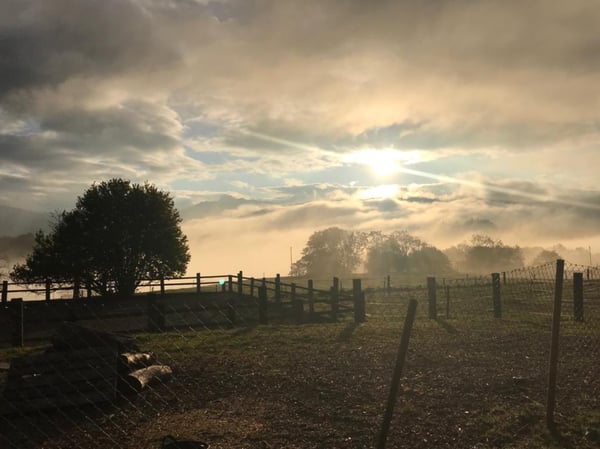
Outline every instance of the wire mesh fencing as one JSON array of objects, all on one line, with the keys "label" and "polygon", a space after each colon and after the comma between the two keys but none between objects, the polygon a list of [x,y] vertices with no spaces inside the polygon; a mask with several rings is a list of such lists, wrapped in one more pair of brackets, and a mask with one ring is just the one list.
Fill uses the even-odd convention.
[{"label": "wire mesh fencing", "polygon": [[[355,318],[356,284],[350,279],[316,281],[244,278],[241,274],[202,277],[207,284],[178,287],[176,291],[149,285],[142,295],[122,301],[87,298],[59,301],[14,301],[3,304],[0,316],[0,387],[4,398],[0,407],[0,448],[159,448],[168,434],[224,448],[307,447],[372,447],[381,414],[398,338],[410,298],[419,300],[419,310],[388,447],[541,447],[532,430],[543,427],[548,397],[548,379],[557,265],[552,264],[463,279],[426,279],[412,287],[384,284],[374,286],[363,280],[361,293],[365,294],[366,324]],[[600,427],[597,399],[599,395],[600,271],[566,263],[562,294],[556,400],[556,422],[571,432],[574,447],[598,447]]]}]

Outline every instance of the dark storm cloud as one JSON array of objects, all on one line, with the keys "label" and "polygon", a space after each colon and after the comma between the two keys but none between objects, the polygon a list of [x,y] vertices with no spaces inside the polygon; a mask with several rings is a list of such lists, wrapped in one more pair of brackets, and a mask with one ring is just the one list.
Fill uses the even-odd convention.
[{"label": "dark storm cloud", "polygon": [[6,0],[0,10],[0,47],[0,98],[16,90],[28,90],[57,85],[73,77],[92,77],[97,78],[121,73],[135,67],[139,70],[147,70],[158,64],[169,64],[178,58],[177,54],[160,40],[155,32],[155,25],[147,14],[134,2],[110,0],[102,1],[58,0],[48,1]]}]

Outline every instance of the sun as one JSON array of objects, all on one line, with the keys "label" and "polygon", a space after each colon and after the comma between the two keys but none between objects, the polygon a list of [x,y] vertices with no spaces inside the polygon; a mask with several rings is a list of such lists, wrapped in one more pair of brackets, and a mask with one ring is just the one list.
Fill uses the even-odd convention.
[{"label": "sun", "polygon": [[420,161],[420,155],[418,151],[406,151],[387,148],[382,149],[366,149],[358,150],[349,154],[346,159],[347,162],[359,164],[368,166],[378,177],[386,177],[401,171],[403,165],[416,163]]}]

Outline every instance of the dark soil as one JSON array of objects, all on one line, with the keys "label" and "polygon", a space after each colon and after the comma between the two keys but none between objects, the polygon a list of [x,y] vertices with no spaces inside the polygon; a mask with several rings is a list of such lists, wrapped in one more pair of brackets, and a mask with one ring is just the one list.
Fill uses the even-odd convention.
[{"label": "dark soil", "polygon": [[[371,319],[360,327],[348,322],[332,324],[273,326],[138,336],[141,347],[155,351],[161,361],[174,367],[173,380],[145,391],[131,402],[124,400],[115,405],[24,416],[0,417],[0,448],[158,448],[164,435],[209,442],[212,449],[271,448],[372,448],[376,446],[401,333],[401,319]],[[505,320],[430,321],[420,317],[415,324],[402,383],[388,439],[387,448],[538,448],[543,447],[600,448],[599,376],[597,345],[582,346],[583,337],[574,336],[562,339],[557,412],[558,433],[552,435],[546,430],[545,421],[550,333],[547,325],[524,325]]]}]

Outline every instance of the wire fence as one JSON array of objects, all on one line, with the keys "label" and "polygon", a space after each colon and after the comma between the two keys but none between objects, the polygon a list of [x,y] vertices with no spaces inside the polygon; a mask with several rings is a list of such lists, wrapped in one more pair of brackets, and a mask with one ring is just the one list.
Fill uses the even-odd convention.
[{"label": "wire fence", "polygon": [[[542,431],[548,402],[553,313],[555,305],[556,263],[464,279],[423,279],[421,285],[403,287],[384,282],[377,286],[363,280],[362,287],[351,280],[321,281],[244,278],[241,274],[204,277],[204,283],[171,288],[149,283],[143,295],[126,300],[8,301],[0,311],[0,332],[9,338],[0,353],[0,448],[176,448],[175,440],[187,440],[188,447],[203,447],[201,441],[220,448],[317,447],[349,448],[372,447],[381,415],[399,332],[410,299],[418,299],[419,311],[388,447],[454,447],[458,448],[543,447],[552,437]],[[564,444],[585,448],[600,447],[600,357],[600,269],[566,263],[561,302],[555,417]],[[367,323],[359,324],[355,310],[363,297]]]}]

